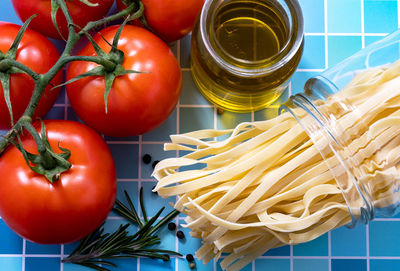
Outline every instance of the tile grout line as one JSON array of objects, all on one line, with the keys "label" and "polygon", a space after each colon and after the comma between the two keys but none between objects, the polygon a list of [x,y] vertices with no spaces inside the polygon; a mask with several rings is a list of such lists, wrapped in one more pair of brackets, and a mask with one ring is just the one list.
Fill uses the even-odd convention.
[{"label": "tile grout line", "polygon": [[328,271],[331,271],[332,267],[332,248],[331,235],[331,231],[329,231],[328,234]]},{"label": "tile grout line", "polygon": [[22,251],[22,271],[25,271],[26,255],[26,240],[27,239],[23,238]]},{"label": "tile grout line", "polygon": [[364,24],[365,19],[363,18],[365,18],[364,9],[364,0],[360,0],[361,12],[361,34],[362,48],[366,47],[365,46],[365,22]]},{"label": "tile grout line", "polygon": [[369,241],[369,224],[366,224],[366,257],[367,267],[367,271],[370,271],[370,258]]},{"label": "tile grout line", "polygon": [[334,33],[330,32],[332,33],[304,33],[305,36],[326,36],[324,35],[331,36],[360,36],[364,35],[369,36],[376,36],[380,37],[381,36],[383,37],[389,34],[390,33],[355,33],[357,32],[353,33],[349,32],[350,33]]},{"label": "tile grout line", "polygon": [[62,260],[64,256],[64,244],[61,244],[60,251],[60,271],[63,271],[63,264]]},{"label": "tile grout line", "polygon": [[398,28],[400,28],[400,0],[397,0],[397,8],[398,22]]},{"label": "tile grout line", "polygon": [[293,245],[290,245],[290,271],[294,271],[294,256]]},{"label": "tile grout line", "polygon": [[326,70],[329,66],[328,59],[328,19],[327,4],[327,0],[324,0],[324,34],[325,48],[324,46],[325,52],[325,68]]}]

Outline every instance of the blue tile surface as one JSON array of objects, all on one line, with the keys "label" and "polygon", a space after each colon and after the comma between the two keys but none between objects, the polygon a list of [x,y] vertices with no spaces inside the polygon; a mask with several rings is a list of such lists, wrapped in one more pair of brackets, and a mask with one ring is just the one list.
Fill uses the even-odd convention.
[{"label": "blue tile surface", "polygon": [[377,0],[364,0],[365,24],[365,32],[378,33],[389,33],[397,29],[398,27],[397,1],[393,0],[375,1]]},{"label": "blue tile surface", "polygon": [[[286,96],[269,108],[250,114],[237,114],[225,112],[222,116],[215,114],[215,109],[197,90],[192,79],[190,69],[190,35],[178,42],[170,45],[183,70],[183,89],[179,104],[166,122],[156,129],[140,137],[118,138],[106,137],[116,162],[119,181],[117,197],[124,202],[123,189],[128,191],[137,208],[139,187],[143,187],[149,215],[154,215],[162,205],[167,207],[163,215],[172,209],[168,203],[177,199],[162,199],[150,192],[155,183],[151,176],[153,169],[151,164],[145,165],[140,158],[146,153],[150,154],[154,160],[175,156],[176,152],[163,152],[163,143],[169,141],[169,135],[207,128],[231,128],[243,121],[262,120],[274,117],[278,114],[278,103],[284,100]],[[363,46],[379,40],[398,27],[398,0],[299,0],[304,15],[305,31],[305,45],[303,57],[299,65],[299,70],[295,72],[290,81],[291,94],[302,92],[304,84],[309,78],[318,74],[325,68],[330,67],[359,50]],[[282,271],[306,271],[310,270],[325,271],[400,271],[400,223],[398,214],[393,221],[381,220],[370,223],[368,230],[364,225],[353,229],[339,228],[309,243],[272,249],[242,270],[249,271],[255,270]],[[62,265],[62,271],[87,271],[92,269],[70,264],[60,264],[61,253],[70,254],[77,244],[57,245],[38,245],[22,239],[11,231],[0,218],[0,271],[44,270],[59,271]],[[119,266],[110,270],[136,271],[145,270],[157,271],[168,270],[190,271],[188,264],[184,258],[177,257],[166,263],[162,261],[145,259],[127,259],[115,261]],[[185,240],[176,240],[175,231],[161,230],[159,234],[163,241],[162,248],[174,250],[183,254],[194,253],[201,243],[200,239],[190,238],[189,229],[179,227],[185,234]],[[62,90],[54,108],[48,113],[47,118],[79,120],[68,103]],[[10,0],[1,0],[0,20],[21,24],[13,9]],[[106,229],[110,231],[127,221],[118,218],[115,213],[111,213],[105,225]],[[218,263],[213,261],[205,265],[196,258],[196,271],[220,270]],[[130,227],[131,232],[136,231],[136,227]],[[179,219],[179,223],[184,223],[183,219]],[[56,42],[59,46],[63,42]]]},{"label": "blue tile surface", "polygon": [[303,55],[298,67],[300,69],[325,69],[325,36],[305,36],[304,47]]},{"label": "blue tile surface", "polygon": [[367,268],[367,263],[365,259],[333,259],[331,265],[331,271],[365,271]]},{"label": "blue tile surface", "polygon": [[304,24],[305,32],[310,33],[320,33],[324,32],[324,1],[306,0],[301,0],[300,3],[302,9],[304,20]]},{"label": "blue tile surface", "polygon": [[328,234],[324,234],[318,238],[306,243],[295,245],[293,248],[293,255],[298,256],[328,256]]},{"label": "blue tile surface", "polygon": [[361,33],[361,1],[357,0],[327,0],[327,10],[328,32],[333,33]]},{"label": "blue tile surface", "polygon": [[310,271],[308,270],[328,271],[329,269],[329,260],[327,259],[294,259],[293,264],[293,269],[297,271]]},{"label": "blue tile surface", "polygon": [[333,256],[366,256],[366,228],[364,225],[360,225],[353,229],[349,229],[345,227],[342,227],[332,231],[331,234],[331,252]]}]

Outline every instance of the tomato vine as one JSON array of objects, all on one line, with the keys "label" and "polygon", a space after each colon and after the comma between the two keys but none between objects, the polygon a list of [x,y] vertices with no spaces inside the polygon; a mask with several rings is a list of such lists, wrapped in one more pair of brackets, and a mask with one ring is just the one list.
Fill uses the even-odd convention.
[{"label": "tomato vine", "polygon": [[[75,61],[85,61],[97,63],[103,71],[103,75],[107,75],[107,72],[117,69],[120,74],[124,74],[136,71],[124,71],[119,64],[123,61],[123,54],[118,54],[118,49],[114,47],[109,54],[103,52],[97,56],[75,56],[71,55],[73,50],[78,42],[83,36],[87,36],[91,42],[92,40],[88,33],[95,28],[116,20],[123,18],[135,19],[141,17],[144,9],[143,4],[139,1],[134,1],[125,9],[117,13],[96,21],[90,22],[81,29],[76,30],[77,28],[68,10],[65,0],[52,0],[52,17],[55,18],[55,14],[60,8],[67,20],[69,32],[65,46],[59,58],[53,66],[45,74],[39,74],[23,64],[15,60],[15,56],[18,45],[26,29],[35,16],[30,17],[21,28],[13,44],[8,52],[0,54],[0,79],[5,93],[9,92],[9,77],[11,73],[26,73],[34,80],[34,88],[32,96],[28,105],[24,113],[8,132],[0,141],[0,153],[1,155],[10,143],[17,144],[16,139],[23,129],[31,133],[37,145],[40,158],[34,161],[42,164],[44,169],[50,169],[60,167],[60,171],[51,176],[47,176],[45,172],[41,173],[51,181],[62,172],[70,168],[66,165],[62,154],[56,154],[51,149],[47,148],[43,137],[33,128],[32,121],[33,115],[46,88],[61,69],[69,63]],[[12,117],[12,110],[10,101],[6,94],[7,105]],[[117,40],[124,24],[123,23],[116,35]],[[112,85],[115,76],[106,84]],[[30,156],[25,153],[26,159],[32,162]],[[54,20],[55,25],[57,20]]]}]

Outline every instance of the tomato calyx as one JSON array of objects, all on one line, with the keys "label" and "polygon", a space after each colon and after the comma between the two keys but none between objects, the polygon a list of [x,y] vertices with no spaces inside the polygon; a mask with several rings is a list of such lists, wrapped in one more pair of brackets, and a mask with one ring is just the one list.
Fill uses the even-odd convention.
[{"label": "tomato calyx", "polygon": [[[23,25],[20,29],[17,35],[9,49],[6,53],[0,52],[0,82],[3,88],[4,98],[6,102],[7,107],[10,114],[11,126],[14,126],[13,114],[10,95],[10,80],[11,74],[22,73],[24,72],[11,64],[10,61],[14,63],[16,58],[18,47],[27,28],[28,28],[29,24],[36,15],[32,15]],[[35,76],[38,74],[30,74]]]},{"label": "tomato calyx", "polygon": [[[104,99],[105,107],[105,112],[108,113],[108,97],[116,77],[128,74],[135,73],[142,73],[134,70],[128,70],[123,67],[122,64],[124,61],[125,56],[123,51],[118,48],[118,43],[123,29],[126,24],[129,20],[129,17],[124,20],[124,21],[118,29],[113,39],[113,43],[109,43],[102,35],[101,37],[110,45],[111,49],[107,54],[86,31],[85,34],[88,39],[92,45],[97,55],[99,65],[91,70],[79,75],[64,83],[55,87],[58,87],[66,85],[86,77],[93,76],[103,76],[105,83]],[[142,4],[137,13],[143,12],[143,6]]]},{"label": "tomato calyx", "polygon": [[48,140],[47,135],[46,128],[43,121],[41,121],[41,127],[40,136],[29,120],[25,121],[23,119],[22,125],[33,137],[37,146],[39,154],[34,154],[29,152],[25,149],[19,136],[18,137],[18,143],[14,141],[10,141],[22,154],[27,164],[31,170],[38,174],[45,176],[47,180],[51,183],[58,181],[62,173],[70,169],[72,165],[68,160],[71,156],[71,152],[67,149],[60,146],[60,142],[58,143],[58,147],[61,152],[56,154],[51,147]]}]

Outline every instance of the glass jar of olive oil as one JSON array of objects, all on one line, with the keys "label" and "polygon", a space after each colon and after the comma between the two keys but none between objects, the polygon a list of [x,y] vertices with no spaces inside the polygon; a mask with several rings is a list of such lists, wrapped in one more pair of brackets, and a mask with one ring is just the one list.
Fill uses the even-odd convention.
[{"label": "glass jar of olive oil", "polygon": [[235,112],[246,112],[259,110],[266,107],[276,100],[283,92],[287,86],[288,79],[294,72],[301,58],[303,47],[303,20],[301,10],[297,0],[206,0],[199,19],[194,28],[192,35],[191,62],[193,78],[200,92],[211,102],[223,109]]}]

